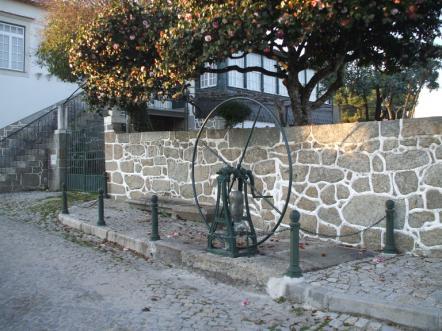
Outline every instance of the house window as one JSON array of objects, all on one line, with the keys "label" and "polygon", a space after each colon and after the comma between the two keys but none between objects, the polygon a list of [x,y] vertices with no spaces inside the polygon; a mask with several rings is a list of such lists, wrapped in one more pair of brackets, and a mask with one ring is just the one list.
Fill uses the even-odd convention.
[{"label": "house window", "polygon": [[283,96],[287,96],[287,97],[289,96],[288,93],[286,86],[283,84],[283,80],[281,79],[278,80],[279,88],[279,95]]},{"label": "house window", "polygon": [[20,71],[24,71],[24,39],[25,31],[24,27],[0,22],[0,69],[7,69]]},{"label": "house window", "polygon": [[[261,73],[257,72],[248,72],[246,76],[247,78],[247,89],[255,91],[261,91]],[[253,66],[261,67],[261,56],[256,54],[248,54],[246,60],[247,58],[247,67],[255,67]]]},{"label": "house window", "polygon": [[[211,73],[207,72],[200,76],[200,87],[202,88],[215,87],[217,84],[217,74],[215,73]],[[216,64],[211,64],[210,66],[207,62],[205,65],[206,67],[210,67],[212,69],[217,69],[217,68]]]},{"label": "house window", "polygon": [[[244,88],[244,75],[241,73],[237,71],[229,71],[228,74],[228,86],[231,87]],[[229,58],[228,61],[228,66],[238,65],[240,68],[244,68],[244,58]],[[233,54],[234,57],[238,57],[242,54],[238,53],[237,54]]]},{"label": "house window", "polygon": [[[263,79],[264,89],[263,87],[264,92],[272,94],[276,94],[276,77],[273,77],[265,75],[264,74]],[[276,72],[276,61],[274,60],[263,57],[263,68],[268,71],[275,72]]]},{"label": "house window", "polygon": [[153,100],[148,103],[148,107],[154,109],[162,110],[166,109],[172,109],[172,102],[170,101],[163,101],[157,100]]}]

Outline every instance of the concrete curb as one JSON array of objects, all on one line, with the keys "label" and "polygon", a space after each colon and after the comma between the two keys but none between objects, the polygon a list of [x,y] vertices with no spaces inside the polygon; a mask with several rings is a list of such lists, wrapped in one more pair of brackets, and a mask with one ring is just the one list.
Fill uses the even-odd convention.
[{"label": "concrete curb", "polygon": [[314,287],[302,281],[287,282],[286,277],[274,278],[276,272],[263,264],[253,263],[247,258],[238,258],[234,259],[210,254],[203,250],[198,250],[190,246],[165,239],[157,241],[141,240],[130,237],[107,228],[80,221],[67,214],[59,214],[58,219],[64,225],[119,245],[136,252],[145,257],[159,260],[165,263],[201,271],[223,281],[239,283],[255,284],[260,287],[271,286],[276,287],[277,291],[267,288],[269,293],[280,293],[279,296],[284,296],[291,300],[319,310],[327,310],[345,313],[364,315],[383,320],[389,321],[414,328],[429,330],[442,330],[442,312],[438,309],[425,308],[415,305],[401,305],[389,302],[383,302],[374,297],[366,296],[362,298],[338,292],[326,287]]},{"label": "concrete curb", "polygon": [[283,277],[269,281],[272,287],[266,290],[270,293],[279,293],[272,288],[285,288],[284,296],[291,300],[319,310],[327,310],[345,313],[364,315],[392,322],[410,327],[427,330],[442,330],[442,312],[436,308],[425,308],[415,305],[394,304],[396,303],[382,301],[372,296],[367,296],[359,297],[335,291],[326,287],[315,287],[303,282],[297,282],[287,283]]}]

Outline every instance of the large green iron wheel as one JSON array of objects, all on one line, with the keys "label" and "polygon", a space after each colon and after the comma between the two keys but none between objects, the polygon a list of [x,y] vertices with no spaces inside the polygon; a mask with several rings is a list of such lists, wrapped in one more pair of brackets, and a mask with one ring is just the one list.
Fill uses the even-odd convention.
[{"label": "large green iron wheel", "polygon": [[[257,236],[257,245],[261,244],[271,237],[280,225],[287,210],[290,198],[292,183],[292,165],[291,152],[285,131],[275,114],[262,103],[247,97],[235,97],[224,101],[213,109],[206,117],[197,135],[193,151],[191,178],[195,203],[203,220],[210,229],[212,221],[211,214],[215,207],[217,188],[217,170],[229,166],[251,172],[255,178],[256,186],[254,191],[249,188],[244,204],[245,208],[249,208]],[[222,129],[218,129],[225,121],[222,116],[227,117],[229,121],[236,110],[232,111],[228,110],[226,115],[226,107],[233,102],[236,108],[240,102],[249,108],[249,112],[240,107],[238,111],[240,115],[235,119],[240,121],[233,126]],[[262,146],[266,142],[276,142],[276,151],[270,151],[271,146]],[[263,175],[263,171],[270,171],[275,168],[275,175]],[[230,185],[230,189],[235,187],[236,183]]]}]

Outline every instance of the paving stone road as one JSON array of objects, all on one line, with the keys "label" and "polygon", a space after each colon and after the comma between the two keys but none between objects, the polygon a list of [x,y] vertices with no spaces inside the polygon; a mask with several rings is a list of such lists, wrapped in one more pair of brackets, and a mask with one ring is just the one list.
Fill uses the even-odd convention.
[{"label": "paving stone road", "polygon": [[54,196],[46,193],[23,193],[17,194],[0,195],[0,330],[192,330],[396,330],[376,321],[348,315],[304,310],[287,302],[275,302],[266,295],[232,287],[184,270],[174,269],[156,262],[147,261],[131,253],[79,233],[64,228],[50,217],[43,219],[34,212],[29,211],[28,207],[37,200]]}]

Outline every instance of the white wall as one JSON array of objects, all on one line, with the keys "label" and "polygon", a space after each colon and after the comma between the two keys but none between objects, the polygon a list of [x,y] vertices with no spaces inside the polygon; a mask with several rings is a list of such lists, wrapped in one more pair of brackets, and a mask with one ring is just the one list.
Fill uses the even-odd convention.
[{"label": "white wall", "polygon": [[49,74],[45,69],[40,67],[36,62],[36,58],[35,53],[39,43],[40,37],[40,32],[45,23],[45,12],[42,8],[28,5],[18,1],[6,0],[0,0],[0,21],[7,23],[20,25],[25,27],[25,72],[19,72],[10,70],[0,69],[0,128],[19,120],[27,116],[51,105],[69,96],[77,87],[75,84],[64,83]]}]

